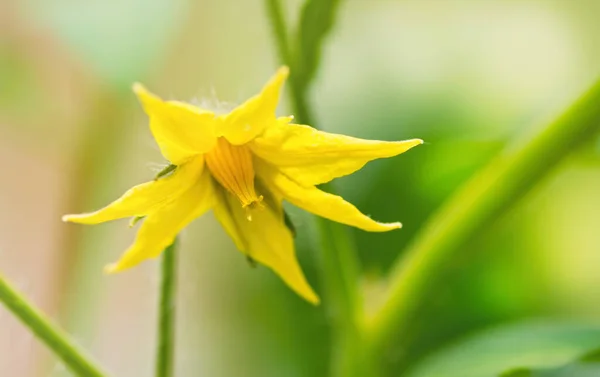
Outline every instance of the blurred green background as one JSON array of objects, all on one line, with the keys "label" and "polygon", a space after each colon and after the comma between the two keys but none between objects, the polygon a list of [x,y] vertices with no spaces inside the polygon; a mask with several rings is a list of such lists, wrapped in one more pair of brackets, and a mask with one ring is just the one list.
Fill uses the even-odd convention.
[{"label": "blurred green background", "polygon": [[[262,1],[209,0],[2,0],[0,10],[0,269],[20,288],[85,346],[116,376],[150,376],[153,367],[157,274],[154,260],[117,276],[104,276],[102,267],[119,256],[136,234],[122,221],[89,228],[60,223],[61,214],[91,210],[109,202],[133,185],[152,178],[163,161],[147,127],[147,120],[129,87],[138,80],[163,97],[194,101],[215,98],[237,104],[256,92],[277,67],[277,56]],[[467,179],[513,139],[554,118],[595,80],[600,70],[600,2],[594,0],[450,1],[377,1],[343,0],[323,53],[323,61],[310,94],[320,128],[359,137],[388,140],[423,138],[427,144],[396,158],[374,162],[359,172],[337,182],[343,196],[379,221],[403,221],[404,229],[384,234],[352,230],[364,269],[363,288],[369,305],[376,306],[384,285],[380,279],[431,214]],[[506,215],[469,244],[446,268],[444,279],[403,341],[410,340],[410,347],[397,348],[385,356],[393,375],[399,375],[433,352],[487,326],[534,318],[547,318],[600,323],[600,142],[594,141],[572,157]],[[194,222],[184,233],[179,259],[176,376],[325,376],[329,371],[331,314],[325,305],[314,308],[300,299],[266,268],[252,269],[210,214]],[[0,377],[68,376],[57,360],[10,315],[0,307]],[[309,215],[290,209],[296,227],[299,258],[312,284],[320,291],[320,255]],[[284,1],[288,18],[294,25],[302,0]],[[280,114],[290,111],[285,98]]]}]

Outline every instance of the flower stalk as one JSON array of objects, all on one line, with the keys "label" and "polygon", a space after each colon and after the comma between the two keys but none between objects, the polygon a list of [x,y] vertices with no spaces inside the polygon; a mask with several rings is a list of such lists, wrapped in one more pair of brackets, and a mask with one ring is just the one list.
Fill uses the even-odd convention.
[{"label": "flower stalk", "polygon": [[50,321],[50,319],[42,313],[30,302],[14,288],[10,284],[4,277],[0,275],[0,301],[33,333],[49,348],[59,357],[68,369],[78,376],[93,377],[104,377],[106,375],[90,356],[86,355],[84,351],[69,338],[67,334]]},{"label": "flower stalk", "polygon": [[173,370],[175,331],[175,322],[176,278],[177,274],[176,263],[177,238],[171,245],[167,247],[163,253],[160,265],[161,273],[161,278],[159,290],[158,330],[157,335],[158,337],[156,359],[156,366],[155,377],[169,377],[173,375]]},{"label": "flower stalk", "polygon": [[[364,375],[368,359],[361,351],[362,335],[361,331],[363,315],[363,304],[359,293],[360,265],[353,241],[347,229],[326,219],[316,218],[321,248],[323,252],[323,273],[321,277],[326,290],[327,298],[327,306],[331,316],[336,319],[334,326],[335,337],[333,348],[335,349],[332,370],[332,375],[341,376]],[[289,89],[292,105],[300,123],[310,124],[315,128],[319,128],[312,117],[312,111],[309,104],[306,91],[301,88],[308,88],[308,83],[298,83],[298,76],[294,74],[297,65],[288,39],[286,23],[279,0],[266,0],[266,7],[277,44],[278,54],[281,62],[292,68]],[[331,183],[320,186],[326,191],[335,194],[335,187]]]},{"label": "flower stalk", "polygon": [[304,124],[309,124],[316,128],[318,128],[313,121],[312,111],[306,97],[306,93],[305,89],[309,85],[303,85],[298,80],[298,76],[295,62],[293,58],[293,52],[290,46],[284,14],[279,0],[266,0],[266,7],[273,32],[276,41],[277,51],[280,61],[292,68],[292,73],[289,80],[289,89],[292,99],[292,105],[296,118]]}]

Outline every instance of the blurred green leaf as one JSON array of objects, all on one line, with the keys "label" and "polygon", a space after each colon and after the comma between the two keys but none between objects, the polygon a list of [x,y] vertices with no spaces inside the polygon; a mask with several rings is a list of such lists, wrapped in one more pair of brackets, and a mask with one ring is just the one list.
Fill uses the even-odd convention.
[{"label": "blurred green leaf", "polygon": [[185,8],[188,0],[157,0],[153,1],[137,0],[91,0],[87,1],[67,0],[44,0],[23,3],[33,15],[76,53],[76,59],[82,60],[102,79],[119,88],[129,87],[133,81],[144,79],[151,69],[157,66],[157,61],[164,55],[171,37],[178,29],[181,17],[186,15]]},{"label": "blurred green leaf", "polygon": [[519,368],[502,374],[501,377],[595,377],[600,376],[600,349],[594,349],[576,360],[560,367],[535,369],[529,368]]},{"label": "blurred green leaf", "polygon": [[[600,376],[600,364],[592,364],[574,363],[562,367],[544,370],[540,370],[531,372],[530,376],[533,377],[595,377]],[[519,377],[517,376],[509,376],[512,377]]]},{"label": "blurred green leaf", "polygon": [[331,29],[335,20],[335,16],[340,0],[307,0],[304,5],[302,11],[299,24],[298,37],[298,44],[293,61],[298,65],[294,68],[297,73],[297,80],[302,87],[306,89],[314,77],[320,62],[323,43],[327,35]]},{"label": "blurred green leaf", "polygon": [[580,358],[581,363],[582,362],[591,363],[600,363],[600,348],[591,351],[586,354]]},{"label": "blurred green leaf", "polygon": [[532,377],[532,371],[526,368],[517,368],[519,369],[512,370],[501,374],[500,377]]},{"label": "blurred green leaf", "polygon": [[600,376],[600,363],[593,363],[576,362],[555,368],[547,368],[531,370],[531,369],[520,369],[512,371],[508,373],[504,373],[499,377],[595,377]]},{"label": "blurred green leaf", "polygon": [[580,358],[591,350],[600,347],[600,327],[577,324],[559,323],[521,323],[485,331],[427,358],[409,373],[409,377],[494,377],[498,376],[507,377],[522,377],[530,375],[528,369],[554,368],[562,366]]}]

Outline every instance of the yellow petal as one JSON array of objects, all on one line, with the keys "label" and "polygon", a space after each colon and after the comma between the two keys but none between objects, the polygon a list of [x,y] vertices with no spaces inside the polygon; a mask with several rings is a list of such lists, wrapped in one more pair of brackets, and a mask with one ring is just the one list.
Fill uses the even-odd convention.
[{"label": "yellow petal", "polygon": [[283,172],[300,183],[306,185],[316,185],[330,181],[335,178],[350,174],[360,169],[368,162],[375,159],[391,157],[402,153],[415,146],[423,143],[421,139],[416,139],[394,142],[358,139],[353,137],[319,131],[309,126],[288,124],[283,119],[276,126],[266,129],[264,133],[248,144],[254,153],[270,163],[276,166]]},{"label": "yellow petal", "polygon": [[301,185],[265,162],[256,164],[257,173],[272,189],[275,193],[300,208],[333,221],[352,226],[368,231],[375,232],[382,232],[400,228],[401,224],[397,222],[391,223],[380,223],[361,213],[356,207],[339,196],[333,195],[322,191],[313,186],[305,186]]},{"label": "yellow petal", "polygon": [[145,216],[149,214],[158,207],[175,199],[195,183],[202,172],[204,165],[204,159],[200,156],[180,166],[170,175],[157,180],[148,182],[134,187],[129,190],[120,198],[103,208],[95,212],[80,214],[63,216],[63,221],[86,224],[96,224],[121,218]]},{"label": "yellow petal", "polygon": [[221,192],[215,205],[215,214],[217,218],[232,237],[238,249],[255,260],[269,267],[284,280],[287,285],[302,297],[313,304],[318,304],[320,300],[308,283],[298,263],[295,253],[292,235],[284,223],[282,210],[267,199],[263,208],[253,210],[251,222],[247,217],[247,213],[240,205],[238,200],[232,195],[219,188]]},{"label": "yellow petal", "polygon": [[173,242],[178,233],[192,221],[204,213],[213,206],[214,200],[212,183],[209,171],[205,170],[200,178],[185,192],[181,196],[151,213],[144,219],[134,243],[123,255],[117,263],[105,267],[107,273],[118,272],[134,266],[147,259],[159,256],[162,251]]},{"label": "yellow petal", "polygon": [[275,124],[276,120],[275,111],[279,102],[280,92],[283,85],[289,74],[289,69],[286,67],[281,67],[265,86],[259,94],[251,98],[228,114],[221,117],[222,121],[219,132],[223,136],[231,143],[235,145],[243,144],[251,140],[258,135],[265,129]]},{"label": "yellow petal", "polygon": [[209,151],[214,145],[216,140],[215,133],[215,118],[213,113],[182,102],[170,101],[164,101],[157,96],[151,93],[141,84],[137,83],[132,88],[140,100],[146,112],[150,118],[150,127],[164,157],[174,164],[179,165],[190,157]]}]

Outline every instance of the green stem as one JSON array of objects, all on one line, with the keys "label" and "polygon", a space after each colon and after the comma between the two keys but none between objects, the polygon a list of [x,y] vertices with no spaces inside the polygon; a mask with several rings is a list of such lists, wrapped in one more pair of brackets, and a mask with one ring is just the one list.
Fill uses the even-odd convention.
[{"label": "green stem", "polygon": [[[348,324],[354,323],[355,315],[358,306],[357,283],[359,279],[359,265],[353,245],[349,238],[348,232],[339,225],[319,217],[318,222],[321,238],[321,245],[326,251],[324,258],[324,280],[329,289],[330,300],[335,306],[336,316],[346,316],[342,321]],[[292,66],[291,56],[288,43],[284,17],[278,0],[265,0],[277,42],[280,56],[288,66]],[[317,128],[310,116],[310,110],[303,92],[295,90],[292,86],[290,90],[292,102],[297,109],[302,108],[307,110],[302,115],[296,114],[299,121]],[[321,186],[331,192],[335,191],[330,184]]]},{"label": "green stem", "polygon": [[273,31],[276,41],[279,58],[284,64],[290,65],[292,62],[291,51],[288,42],[288,38],[285,19],[279,0],[266,0],[266,6]]},{"label": "green stem", "polygon": [[[356,330],[361,319],[362,307],[358,292],[359,270],[359,263],[356,257],[357,254],[348,231],[343,225],[318,217],[317,222],[319,230],[322,249],[326,251],[323,255],[323,275],[322,279],[327,290],[328,304],[334,312],[330,314],[337,319],[337,325],[341,331],[348,329]],[[328,191],[332,191],[330,187]]]},{"label": "green stem", "polygon": [[291,73],[289,80],[289,88],[292,99],[293,110],[297,120],[306,124],[314,125],[312,113],[306,94],[307,83],[303,83],[299,82],[297,72],[297,65],[294,60],[293,52],[289,45],[285,19],[279,0],[266,0],[266,6],[274,35],[276,40],[277,50],[280,61],[290,67]]},{"label": "green stem", "polygon": [[[359,294],[360,266],[356,251],[348,229],[341,225],[319,217],[317,222],[323,255],[323,269],[322,280],[326,290],[327,304],[331,317],[335,319],[334,328],[335,336],[333,348],[335,349],[334,356],[333,374],[340,376],[352,376],[375,375],[365,366],[369,364],[362,350],[362,336],[361,329],[363,315],[361,298]],[[294,73],[296,65],[293,59],[293,54],[289,46],[284,17],[279,0],[265,0],[277,44],[280,59],[291,68],[290,84],[289,88],[292,102],[297,120],[302,123],[317,128],[307,99],[306,90],[308,83],[300,83]],[[334,187],[330,184],[320,186],[328,192],[335,193]]]},{"label": "green stem", "polygon": [[460,249],[470,240],[491,226],[493,222],[510,208],[530,189],[557,166],[563,159],[581,145],[592,138],[600,129],[600,80],[593,87],[556,120],[530,137],[507,149],[471,180],[466,183],[429,222],[408,248],[404,258],[397,263],[392,270],[387,297],[383,305],[368,324],[368,336],[373,352],[380,352],[395,339],[407,332],[421,304],[431,296],[440,272],[457,252],[468,252]]},{"label": "green stem", "polygon": [[[329,316],[334,319],[333,324],[334,337],[332,346],[333,354],[332,375],[346,377],[357,376],[377,376],[374,370],[371,355],[366,353],[363,346],[364,342],[362,330],[363,326],[363,304],[358,285],[360,281],[360,267],[354,244],[347,228],[343,225],[321,218],[317,218],[317,222],[322,250],[323,273],[321,279],[326,290],[326,303]],[[335,191],[329,185],[327,191]]]},{"label": "green stem", "polygon": [[156,377],[169,377],[173,375],[174,338],[175,299],[176,277],[176,257],[177,239],[163,252],[161,264],[161,274],[158,321],[158,340],[156,360]]},{"label": "green stem", "polygon": [[79,376],[90,377],[101,377],[106,375],[95,363],[92,359],[88,356],[60,329],[49,320],[44,314],[39,311],[23,296],[18,292],[0,275],[0,300],[16,317],[57,355],[72,372]]}]

